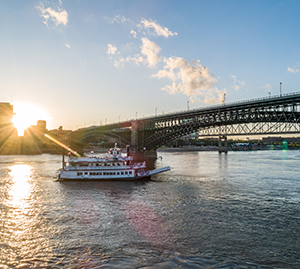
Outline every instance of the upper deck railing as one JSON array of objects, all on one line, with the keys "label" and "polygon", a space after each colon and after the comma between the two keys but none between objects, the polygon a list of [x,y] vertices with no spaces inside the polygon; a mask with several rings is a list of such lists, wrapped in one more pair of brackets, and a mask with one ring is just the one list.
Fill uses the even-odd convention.
[{"label": "upper deck railing", "polygon": [[141,120],[150,119],[158,117],[164,117],[178,114],[185,113],[195,112],[199,111],[203,111],[211,109],[214,109],[222,107],[222,108],[225,107],[235,105],[239,105],[246,104],[257,101],[272,100],[279,99],[277,98],[284,97],[289,97],[299,95],[300,97],[300,92],[295,92],[291,93],[284,94],[278,95],[276,95],[264,97],[251,99],[226,103],[210,106],[198,108],[194,109],[184,110],[173,112],[166,113],[154,116],[151,116],[142,118],[138,118],[137,120]]},{"label": "upper deck railing", "polygon": [[[189,113],[205,111],[210,109],[223,108],[228,107],[233,105],[237,105],[248,104],[257,101],[271,100],[275,100],[281,97],[283,97],[300,96],[300,92],[294,92],[290,93],[284,94],[264,97],[245,100],[219,104],[214,105],[210,106],[192,109],[186,110],[182,110],[174,112],[165,113],[157,115],[134,119],[140,121],[150,120],[152,119],[154,120],[158,118],[164,118],[169,116],[173,116],[181,114],[189,114]],[[133,119],[132,120],[116,123],[109,124],[98,126],[94,126],[83,128],[77,129],[80,130],[84,130],[90,128],[97,128],[106,126],[107,127],[111,126],[117,129],[120,124],[124,127],[127,126],[128,128],[131,124],[130,123]]]}]

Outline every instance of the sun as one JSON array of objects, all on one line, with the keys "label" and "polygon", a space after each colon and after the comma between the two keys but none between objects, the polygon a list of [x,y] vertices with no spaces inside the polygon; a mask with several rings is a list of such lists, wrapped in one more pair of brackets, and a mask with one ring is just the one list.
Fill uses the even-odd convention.
[{"label": "sun", "polygon": [[45,120],[49,119],[49,118],[46,112],[41,108],[32,104],[28,103],[14,103],[13,106],[14,106],[14,110],[15,116],[14,116],[12,121],[15,127],[17,128],[19,137],[24,135],[24,133],[25,129],[26,129],[32,125],[36,125],[38,120]]}]

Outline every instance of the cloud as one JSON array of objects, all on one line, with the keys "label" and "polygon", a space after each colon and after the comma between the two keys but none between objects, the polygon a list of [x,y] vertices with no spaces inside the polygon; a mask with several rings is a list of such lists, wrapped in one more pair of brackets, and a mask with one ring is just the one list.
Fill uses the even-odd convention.
[{"label": "cloud", "polygon": [[159,53],[161,49],[155,42],[151,41],[147,38],[143,37],[142,40],[141,52],[140,54],[136,54],[133,56],[129,55],[126,59],[126,62],[134,62],[137,66],[141,63],[146,64],[150,67],[155,67],[157,63],[161,60],[157,53]]},{"label": "cloud", "polygon": [[206,92],[204,102],[205,103],[211,104],[212,103],[221,103],[225,101],[225,98],[227,91],[225,87],[222,91],[217,89],[218,88],[212,88],[210,92]]},{"label": "cloud", "polygon": [[143,45],[141,47],[141,53],[146,56],[147,61],[149,65],[149,67],[155,67],[156,64],[159,60],[160,62],[160,56],[159,58],[158,54],[161,49],[155,42],[151,41],[147,38],[143,37],[145,38],[142,38]]},{"label": "cloud", "polygon": [[44,19],[43,23],[45,23],[48,27],[48,23],[49,19],[54,22],[57,27],[60,23],[61,24],[66,26],[68,21],[68,14],[66,10],[60,8],[56,11],[53,9],[49,7],[45,9],[42,3],[38,6],[35,7],[42,12],[42,15],[41,15]]},{"label": "cloud", "polygon": [[114,46],[110,44],[108,44],[107,47],[108,47],[107,54],[110,54],[115,55],[117,50],[117,47]]},{"label": "cloud", "polygon": [[129,55],[126,59],[126,62],[133,62],[137,65],[141,64],[139,63],[144,63],[147,61],[139,54],[137,54],[133,56]]},{"label": "cloud", "polygon": [[293,69],[289,67],[288,67],[287,71],[293,73],[298,73],[299,71],[299,69]]},{"label": "cloud", "polygon": [[135,39],[137,35],[137,34],[134,30],[130,30],[132,31],[130,32],[134,37]]},{"label": "cloud", "polygon": [[149,21],[145,19],[143,19],[142,18],[141,23],[145,29],[148,29],[153,28],[154,30],[154,31],[153,35],[162,36],[163,36],[167,37],[177,35],[177,34],[175,31],[174,33],[168,30],[168,28],[164,27],[164,28],[159,24],[155,21],[153,21],[150,19]]},{"label": "cloud", "polygon": [[115,15],[115,17],[111,18],[110,18],[106,16],[103,18],[110,24],[114,24],[112,23],[117,22],[119,24],[127,21],[131,21],[131,20],[127,18],[126,19],[124,15],[120,16],[122,15]]},{"label": "cloud", "polygon": [[[161,88],[171,94],[186,94],[192,102],[203,101],[206,103],[221,103],[224,99],[224,95],[227,91],[226,88],[219,90],[215,85],[218,81],[214,76],[209,73],[209,69],[201,65],[199,60],[197,61],[189,62],[183,58],[173,56],[175,57],[164,58],[163,60],[164,66],[159,70],[150,76],[151,78],[166,79],[170,81],[168,85]],[[123,67],[126,62],[131,62],[137,65],[144,64],[152,68],[157,66],[157,64],[162,60],[159,54],[161,50],[160,46],[146,37],[142,37],[141,39],[140,52],[135,54],[128,55],[124,57],[120,57],[121,52],[117,52],[117,48],[109,44],[107,52],[109,56],[108,57],[114,61],[114,67]],[[155,21],[151,20],[142,19],[140,24],[138,25],[141,34],[146,29],[152,35],[168,37],[176,35],[178,33],[170,31],[168,28],[162,26]],[[107,18],[111,24],[115,22],[119,23],[127,21],[130,21],[123,16],[117,16],[112,19]],[[232,76],[235,85],[245,85],[245,82],[241,81],[237,81],[235,76]],[[130,33],[135,39],[137,36],[137,32],[131,29]]]},{"label": "cloud", "polygon": [[65,44],[66,47],[69,48],[70,48],[70,45],[69,44]]},{"label": "cloud", "polygon": [[155,74],[150,77],[161,79],[162,78],[166,78],[171,80],[171,84],[164,87],[161,89],[165,90],[171,94],[182,93],[188,96],[190,96],[192,101],[194,101],[196,96],[199,95],[206,96],[207,93],[217,92],[213,89],[212,89],[217,80],[214,76],[209,74],[209,69],[201,65],[199,61],[195,61],[191,64],[187,61],[182,58],[178,57],[172,57],[163,59],[165,64],[162,70],[160,70]]},{"label": "cloud", "polygon": [[237,77],[233,75],[230,75],[233,80],[233,85],[230,87],[236,90],[239,90],[241,87],[242,86],[246,85],[245,84],[245,82],[243,81],[239,81],[235,78]]},{"label": "cloud", "polygon": [[264,87],[266,90],[265,91],[271,92],[272,91],[272,87],[268,82]]},{"label": "cloud", "polygon": [[124,65],[125,59],[126,58],[120,57],[119,59],[115,59],[114,64],[115,67],[119,67]]}]

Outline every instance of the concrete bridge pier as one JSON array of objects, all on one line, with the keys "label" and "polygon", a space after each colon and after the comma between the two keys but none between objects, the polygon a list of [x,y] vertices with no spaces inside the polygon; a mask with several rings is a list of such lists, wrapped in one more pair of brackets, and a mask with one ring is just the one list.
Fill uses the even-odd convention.
[{"label": "concrete bridge pier", "polygon": [[138,121],[132,121],[131,138],[131,144],[129,148],[129,154],[133,156],[133,160],[136,162],[148,161],[157,159],[157,154],[156,150],[147,151],[147,149],[145,148],[141,148],[142,141],[138,141],[143,139],[140,138],[139,140],[139,130]]},{"label": "concrete bridge pier", "polygon": [[154,151],[141,150],[139,151],[130,151],[130,153],[133,157],[133,161],[136,162],[140,162],[147,161],[145,162],[152,160],[156,160],[157,158],[157,153],[154,149]]},{"label": "concrete bridge pier", "polygon": [[221,136],[219,136],[218,147],[218,151],[220,155],[223,151],[226,155],[228,152],[228,145],[227,136],[223,135]]}]

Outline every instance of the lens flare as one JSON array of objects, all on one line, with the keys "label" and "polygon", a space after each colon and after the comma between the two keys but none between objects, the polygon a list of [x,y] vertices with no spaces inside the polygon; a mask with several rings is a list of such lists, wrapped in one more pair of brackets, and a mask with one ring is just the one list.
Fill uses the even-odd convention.
[{"label": "lens flare", "polygon": [[19,136],[23,136],[26,129],[32,125],[36,125],[38,120],[49,120],[50,118],[43,109],[34,105],[27,103],[15,103],[14,106],[14,111],[16,115],[14,116],[13,120],[12,120],[15,127],[17,128]]}]

